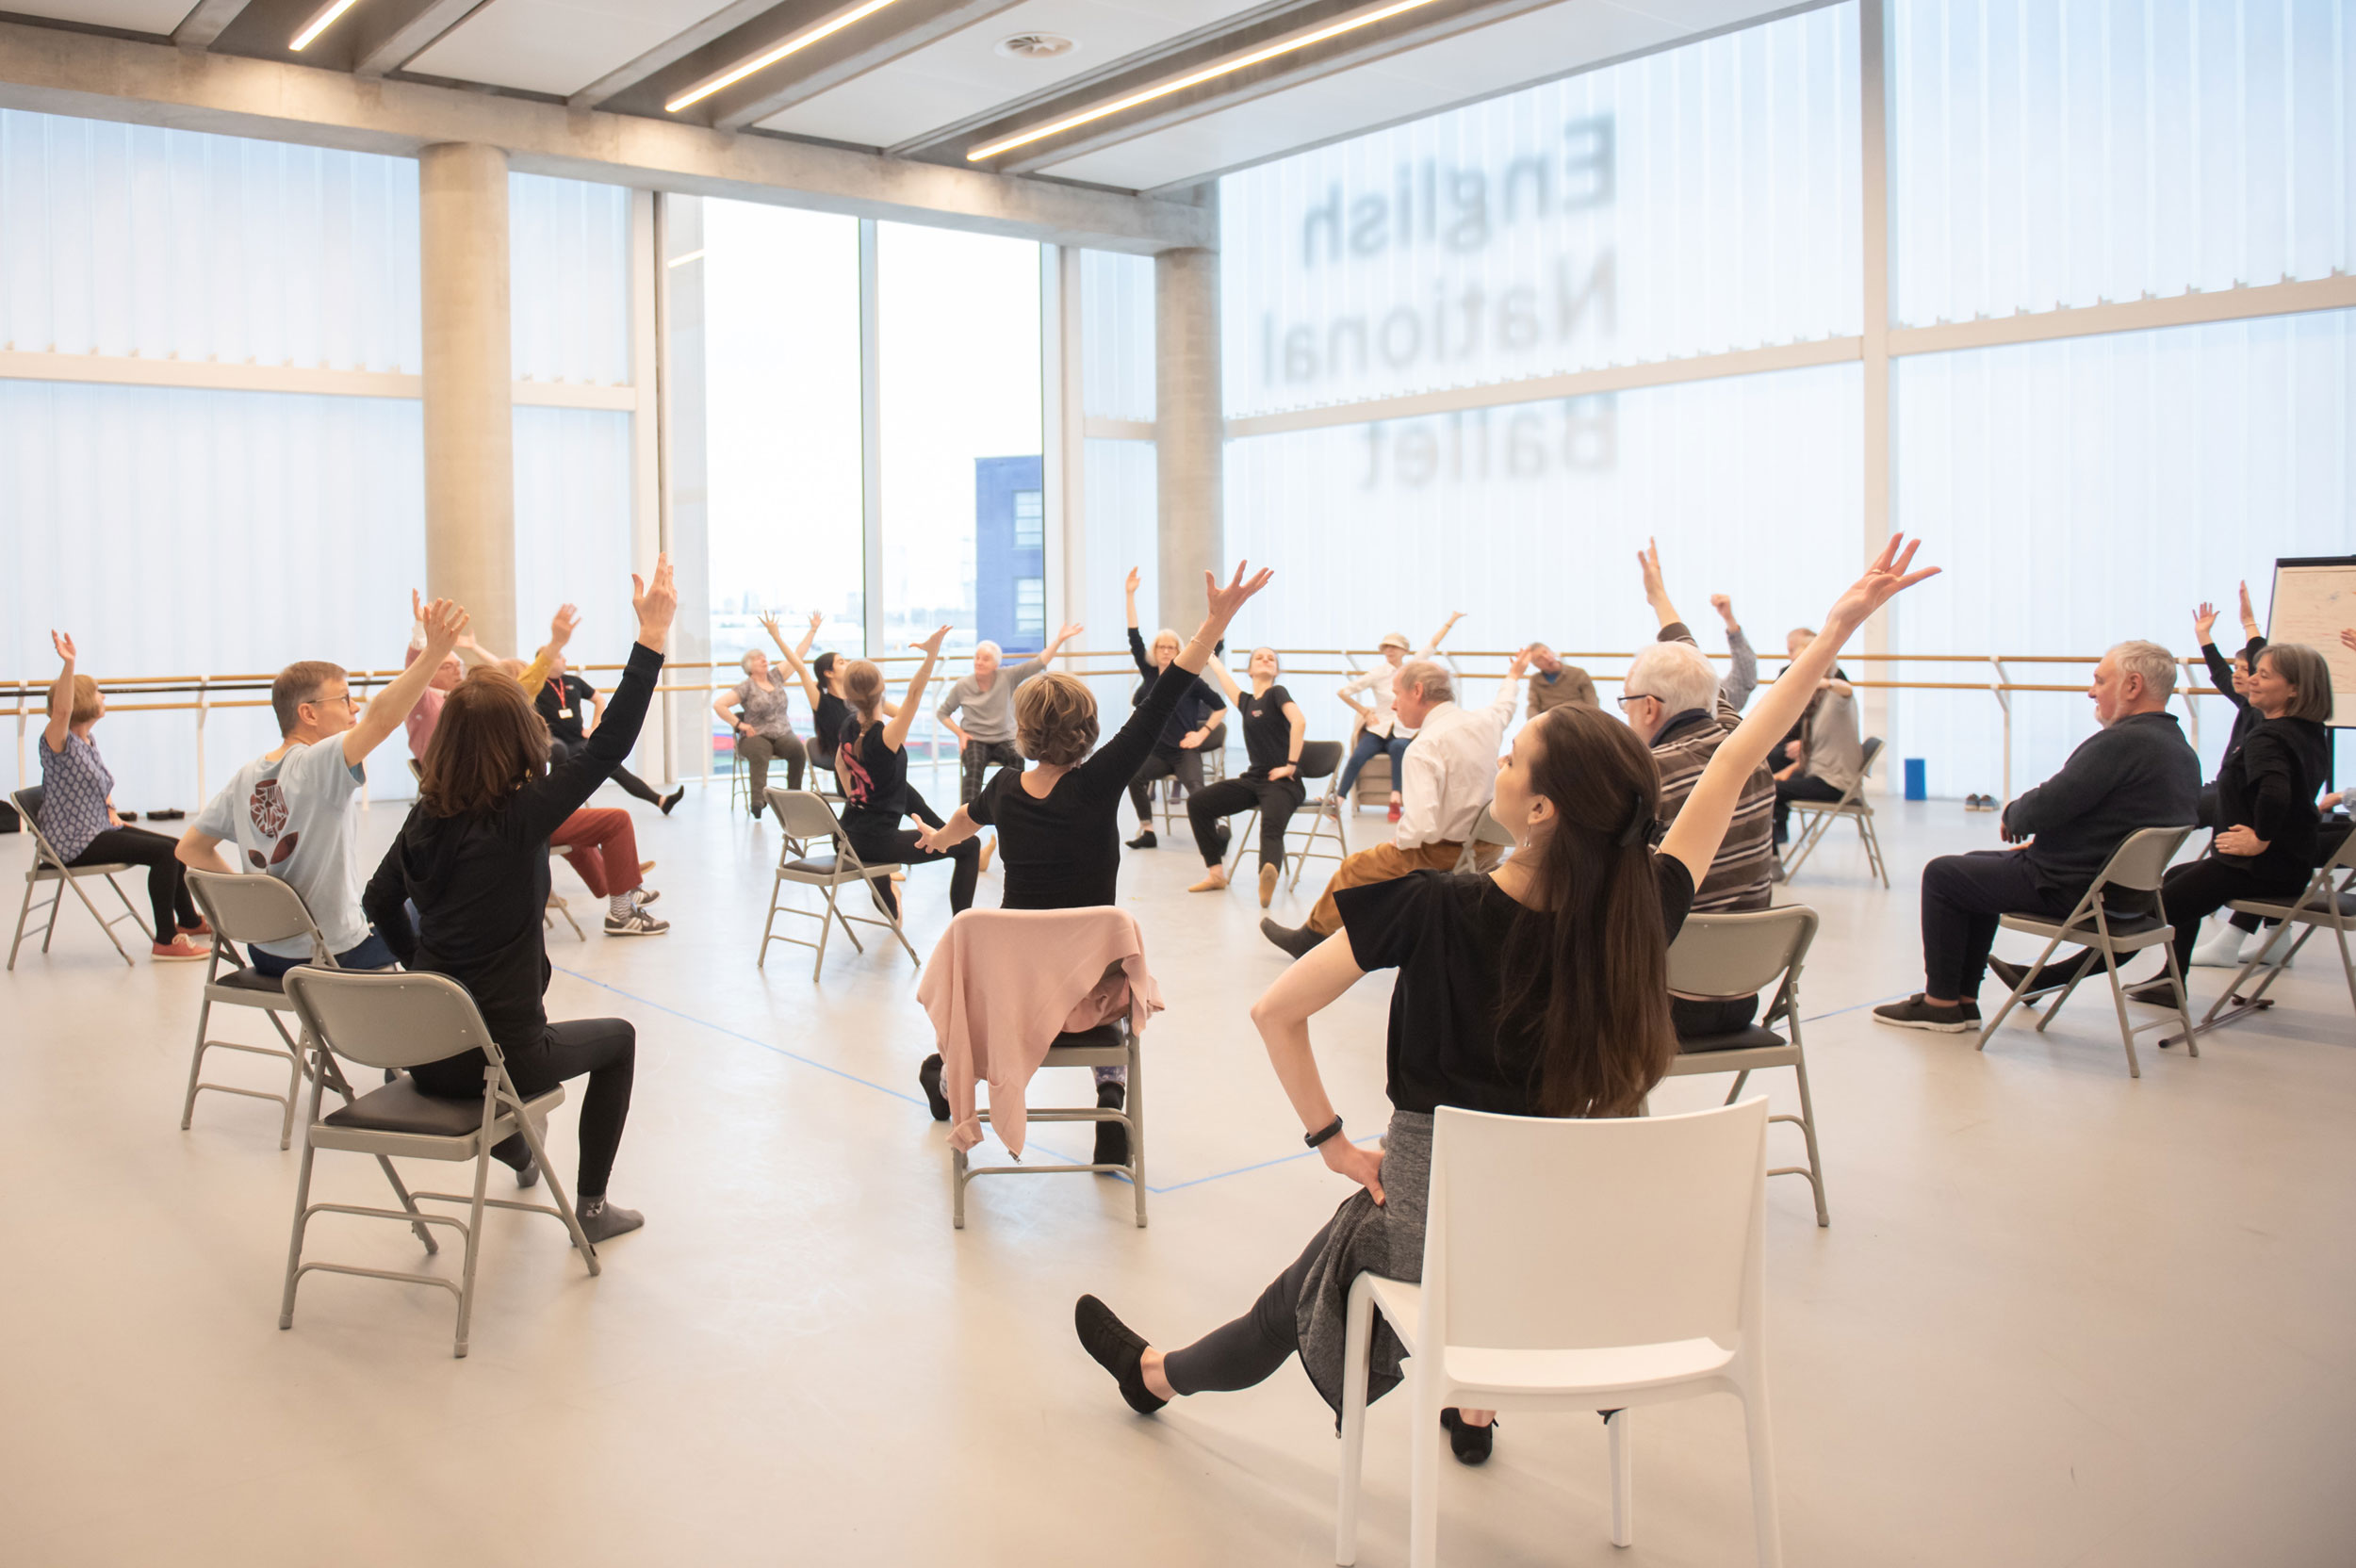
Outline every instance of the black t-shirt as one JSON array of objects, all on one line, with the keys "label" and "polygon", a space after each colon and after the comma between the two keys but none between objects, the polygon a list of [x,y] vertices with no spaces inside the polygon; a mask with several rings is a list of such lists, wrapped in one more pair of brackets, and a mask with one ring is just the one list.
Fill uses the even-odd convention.
[{"label": "black t-shirt", "polygon": [[831,758],[837,751],[851,715],[848,705],[843,697],[822,688],[814,711],[814,740],[821,755]]},{"label": "black t-shirt", "polygon": [[885,739],[886,723],[880,722],[869,727],[854,742],[850,738],[856,727],[856,718],[844,731],[845,739],[836,757],[837,776],[846,804],[840,817],[847,830],[894,831],[909,810],[905,748],[890,747]]},{"label": "black t-shirt", "polygon": [[1157,676],[1146,697],[1113,738],[1058,779],[1045,798],[1034,798],[1023,788],[1023,770],[1009,766],[994,773],[966,808],[974,823],[996,828],[1005,891],[1001,906],[1010,909],[1058,909],[1115,904],[1121,852],[1116,809],[1128,783],[1147,757],[1170,712],[1196,678],[1174,664]]},{"label": "black t-shirt", "polygon": [[[1361,970],[1398,968],[1388,1022],[1387,1093],[1396,1109],[1428,1114],[1442,1104],[1503,1115],[1537,1116],[1539,1041],[1536,1012],[1500,1020],[1498,1000],[1510,993],[1503,969],[1508,934],[1527,911],[1486,874],[1457,875],[1421,869],[1399,879],[1338,890],[1333,894],[1355,960]],[[1654,855],[1667,939],[1675,940],[1692,903],[1694,884],[1681,860]]]},{"label": "black t-shirt", "polygon": [[582,721],[585,702],[595,695],[595,690],[586,680],[568,671],[562,676],[550,678],[535,695],[535,707],[546,722],[552,737],[574,744],[580,744],[583,739]]},{"label": "black t-shirt", "polygon": [[1275,684],[1262,696],[1244,691],[1236,701],[1249,763],[1246,778],[1265,778],[1273,768],[1290,762],[1290,724],[1283,710],[1293,701],[1284,685]]}]

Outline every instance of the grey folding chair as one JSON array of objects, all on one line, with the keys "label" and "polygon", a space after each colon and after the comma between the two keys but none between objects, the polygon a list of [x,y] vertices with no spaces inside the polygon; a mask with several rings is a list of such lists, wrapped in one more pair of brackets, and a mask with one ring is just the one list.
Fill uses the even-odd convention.
[{"label": "grey folding chair", "polygon": [[[128,967],[133,960],[112,927],[126,919],[138,923],[146,918],[114,879],[117,874],[137,869],[128,863],[94,863],[78,867],[69,866],[41,831],[38,820],[45,787],[32,786],[13,791],[10,797],[34,844],[32,862],[25,872],[25,891],[7,967],[11,972],[33,908],[33,890],[38,883],[55,883],[51,895],[42,906],[48,912],[41,951],[45,954],[50,950],[59,906],[69,888],[98,923]],[[126,913],[109,918],[102,914],[82,885],[83,877],[103,877],[123,905]]]},{"label": "grey folding chair", "polygon": [[[2138,1026],[2131,1023],[2118,970],[2119,958],[2151,946],[2161,946],[2177,1004],[2175,1011],[2192,1056],[2199,1054],[2183,978],[2170,945],[2174,936],[2159,890],[2168,865],[2194,828],[2190,826],[2143,828],[2122,841],[2065,921],[2029,914],[2001,914],[2000,927],[2047,939],[2046,946],[2023,975],[2023,987],[2034,983],[2041,967],[2066,940],[2099,953],[2111,988],[2131,1076],[2141,1076],[2134,1036],[2148,1030],[2169,1027],[2169,1020]],[[2108,890],[2150,894],[2151,913],[2113,915],[2105,906],[2103,893]],[[2090,971],[2083,966],[2041,1014],[2036,1026],[2040,1034]],[[1999,1025],[2024,995],[2016,988],[1984,1027],[1976,1047],[1983,1051]]]},{"label": "grey folding chair", "polygon": [[[1153,796],[1162,831],[1175,833],[1176,827],[1188,825],[1185,803],[1189,792],[1174,775],[1156,780],[1153,786]],[[1226,776],[1225,741],[1226,732],[1222,719],[1196,753],[1203,785],[1220,781]]]},{"label": "grey folding chair", "polygon": [[[1308,858],[1343,859],[1349,852],[1340,816],[1330,816],[1319,808],[1317,790],[1307,787],[1332,777],[1340,765],[1342,747],[1334,742],[1304,742],[1298,775],[1308,793],[1286,825],[1285,855],[1289,864],[1287,890],[1297,889]],[[1256,844],[1260,812],[1256,805],[1246,817],[1244,826],[1235,834],[1227,871],[1232,876],[1246,853]],[[1321,840],[1330,837],[1337,843],[1337,851],[1323,851],[1317,847]]]},{"label": "grey folding chair", "polygon": [[1864,788],[1885,743],[1880,737],[1869,737],[1862,743],[1859,779],[1836,802],[1792,801],[1789,811],[1799,820],[1800,832],[1785,866],[1786,881],[1790,880],[1837,820],[1855,821],[1869,859],[1869,870],[1889,887],[1890,879],[1873,825],[1873,813]]},{"label": "grey folding chair", "polygon": [[1767,1174],[1799,1174],[1810,1181],[1820,1228],[1829,1221],[1799,1014],[1798,982],[1819,923],[1817,912],[1806,906],[1788,906],[1762,911],[1690,915],[1668,954],[1670,990],[1693,996],[1736,996],[1775,991],[1757,1021],[1732,1033],[1683,1041],[1665,1077],[1733,1072],[1736,1079],[1724,1103],[1735,1104],[1753,1071],[1788,1066],[1794,1070],[1801,1110],[1799,1115],[1772,1115],[1768,1120],[1797,1124],[1806,1142],[1807,1166],[1772,1168]]},{"label": "grey folding chair", "polygon": [[[769,788],[766,792],[768,807],[786,837],[776,873],[756,968],[765,968],[766,948],[772,941],[815,947],[812,980],[820,978],[826,949],[834,923],[839,921],[857,952],[864,952],[852,924],[866,923],[890,930],[914,962],[923,963],[908,939],[897,913],[887,919],[849,915],[839,906],[838,889],[850,884],[872,884],[889,877],[897,862],[865,863],[851,845],[829,804],[819,793]],[[822,929],[816,943],[774,932],[775,921],[781,913],[818,920]],[[823,889],[826,908],[818,913],[778,902],[783,888],[788,884]],[[803,854],[812,841],[830,839],[834,852],[822,857]]]},{"label": "grey folding chair", "polygon": [[[270,875],[189,871],[188,880],[192,896],[212,930],[212,952],[205,982],[181,1127],[189,1130],[198,1091],[212,1090],[280,1102],[284,1108],[280,1148],[287,1149],[301,1084],[308,1060],[308,1044],[288,1032],[279,1014],[293,1012],[280,978],[264,975],[250,965],[234,945],[304,939],[311,945],[311,965],[335,969],[335,959],[298,892],[286,883]],[[286,1094],[202,1080],[205,1054],[208,1049],[226,1049],[286,1061],[290,1077]],[[207,1038],[211,1011],[217,1004],[261,1010],[281,1037],[281,1047]]]},{"label": "grey folding chair", "polygon": [[1479,870],[1479,849],[1482,844],[1508,849],[1514,847],[1515,841],[1494,817],[1485,804],[1477,817],[1473,835],[1463,847],[1454,870],[1461,874]]},{"label": "grey folding chair", "polygon": [[[286,992],[325,1062],[332,1054],[378,1069],[406,1069],[480,1049],[486,1060],[482,1100],[447,1100],[424,1095],[406,1075],[322,1118],[320,1109],[324,1071],[314,1077],[280,1315],[281,1330],[291,1328],[297,1285],[303,1273],[319,1270],[440,1286],[459,1298],[453,1356],[466,1356],[484,1208],[494,1206],[559,1217],[594,1277],[599,1263],[547,1156],[540,1129],[564,1096],[561,1085],[525,1102],[518,1094],[499,1050],[465,988],[444,975],[402,972],[362,973],[303,967],[286,975]],[[423,1233],[424,1225],[450,1225],[466,1239],[462,1279],[302,1259],[308,1218],[321,1212],[402,1220]],[[314,1156],[321,1148],[371,1153],[384,1165],[403,1202],[401,1210],[309,1201]],[[553,1205],[485,1197],[491,1148],[520,1133],[547,1181]],[[472,1195],[405,1191],[388,1162],[394,1156],[475,1164]],[[467,1220],[419,1212],[417,1200],[468,1204]]]},{"label": "grey folding chair", "polygon": [[[2351,833],[2316,871],[2305,890],[2292,902],[2260,899],[2231,901],[2228,909],[2277,923],[2259,953],[2247,963],[2201,1020],[2197,1032],[2205,1033],[2246,1015],[2276,1004],[2265,993],[2318,928],[2334,932],[2352,1002],[2356,1004],[2356,957],[2352,957],[2348,936],[2356,930],[2356,833]],[[2294,924],[2301,929],[2285,948],[2282,940]],[[2252,990],[2244,988],[2262,969],[2265,976]]]}]

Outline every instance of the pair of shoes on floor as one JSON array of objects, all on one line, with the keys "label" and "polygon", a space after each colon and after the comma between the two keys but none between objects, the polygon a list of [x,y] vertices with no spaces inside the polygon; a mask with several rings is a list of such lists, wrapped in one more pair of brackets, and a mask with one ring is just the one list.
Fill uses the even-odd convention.
[{"label": "pair of shoes on floor", "polygon": [[1153,829],[1148,827],[1141,830],[1137,837],[1126,842],[1126,847],[1132,849],[1152,849],[1157,847],[1157,838]]},{"label": "pair of shoes on floor", "polygon": [[583,1233],[593,1245],[643,1227],[644,1213],[620,1208],[612,1204],[601,1195],[595,1198],[583,1198],[577,1208],[576,1217]]},{"label": "pair of shoes on floor", "polygon": [[1964,808],[1968,811],[1992,811],[1997,809],[1997,800],[1991,795],[1970,793],[1964,799]]},{"label": "pair of shoes on floor", "polygon": [[2066,961],[2033,972],[2026,966],[1991,956],[1988,961],[1988,971],[2011,992],[2016,990],[2028,997],[2038,996],[2068,985],[2091,972],[2098,962],[2095,954],[2088,952],[2073,964]]},{"label": "pair of shoes on floor", "polygon": [[1976,1031],[1982,1021],[1976,1001],[1965,1000],[1951,1007],[1935,1007],[1928,1003],[1924,993],[1915,993],[1906,1001],[1879,1005],[1872,1009],[1875,1021],[1892,1026],[1932,1032],[1957,1034]]},{"label": "pair of shoes on floor", "polygon": [[1458,1462],[1468,1466],[1478,1466],[1486,1462],[1492,1455],[1495,1430],[1497,1423],[1494,1415],[1488,1425],[1475,1426],[1464,1422],[1458,1409],[1448,1408],[1440,1412],[1440,1424],[1448,1434],[1451,1451]]},{"label": "pair of shoes on floor", "polygon": [[609,912],[604,919],[603,927],[605,934],[611,937],[631,937],[659,935],[669,931],[669,923],[648,913],[642,903],[634,906],[627,916],[617,917]]},{"label": "pair of shoes on floor", "polygon": [[[1126,1167],[1130,1162],[1131,1155],[1127,1126],[1118,1122],[1099,1121],[1095,1123],[1095,1138],[1091,1164]],[[1097,1085],[1097,1104],[1099,1109],[1120,1111],[1125,1107],[1125,1085],[1116,1082],[1104,1082]]]},{"label": "pair of shoes on floor", "polygon": [[176,936],[171,943],[151,943],[151,957],[157,961],[186,961],[205,959],[211,956],[212,950],[209,944],[200,945],[182,936]]},{"label": "pair of shoes on floor", "polygon": [[1304,956],[1324,939],[1323,936],[1304,925],[1300,927],[1287,927],[1265,916],[1260,923],[1261,933],[1272,943],[1296,959]]},{"label": "pair of shoes on floor", "polygon": [[671,794],[659,800],[659,808],[663,815],[668,816],[679,802],[683,798],[684,792],[683,787],[676,787]]}]

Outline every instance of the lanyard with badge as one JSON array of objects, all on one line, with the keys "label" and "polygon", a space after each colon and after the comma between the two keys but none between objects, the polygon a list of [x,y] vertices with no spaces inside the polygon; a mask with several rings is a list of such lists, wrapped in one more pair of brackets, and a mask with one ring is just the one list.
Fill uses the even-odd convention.
[{"label": "lanyard with badge", "polygon": [[556,694],[557,703],[556,717],[562,720],[569,720],[574,716],[572,708],[568,705],[567,698],[568,694],[562,677],[551,677],[548,683]]}]

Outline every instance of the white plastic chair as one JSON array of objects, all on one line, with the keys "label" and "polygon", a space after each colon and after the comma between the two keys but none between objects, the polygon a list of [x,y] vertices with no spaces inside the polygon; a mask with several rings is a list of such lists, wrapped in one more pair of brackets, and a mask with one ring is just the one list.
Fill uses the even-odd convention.
[{"label": "white plastic chair", "polygon": [[1723,1391],[1742,1400],[1748,1438],[1757,1556],[1763,1568],[1782,1563],[1764,1364],[1762,1257],[1767,1101],[1756,1099],[1678,1117],[1593,1119],[1516,1119],[1443,1107],[1436,1111],[1421,1286],[1362,1273],[1350,1290],[1346,1348],[1336,1563],[1354,1563],[1373,1313],[1379,1310],[1405,1348],[1411,1440],[1411,1565],[1436,1565],[1442,1409],[1615,1410],[1609,1422],[1614,1545],[1632,1543],[1632,1408]]}]

